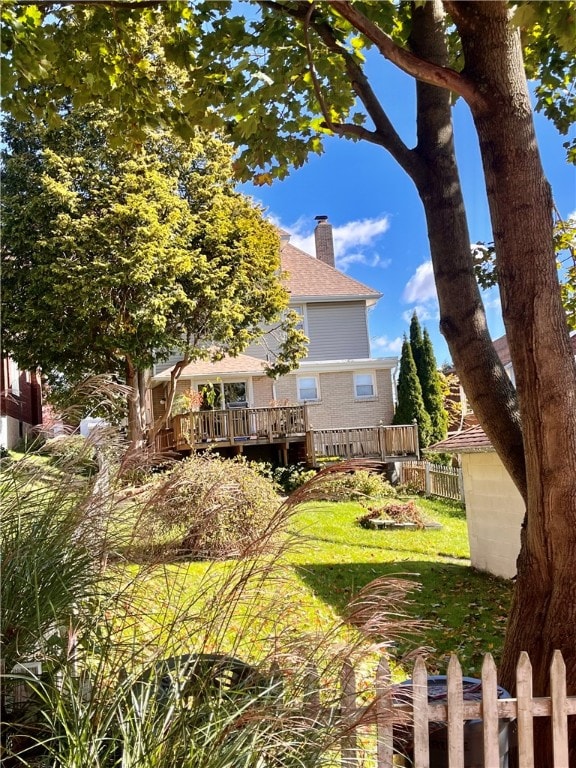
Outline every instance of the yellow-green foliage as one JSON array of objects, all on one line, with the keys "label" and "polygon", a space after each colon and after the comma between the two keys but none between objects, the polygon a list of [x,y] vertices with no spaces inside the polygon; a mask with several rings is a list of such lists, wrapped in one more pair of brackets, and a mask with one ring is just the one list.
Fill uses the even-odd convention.
[{"label": "yellow-green foliage", "polygon": [[255,547],[270,525],[279,506],[280,501],[271,482],[244,463],[235,462],[212,456],[192,456],[176,465],[155,481],[143,516],[161,531],[170,531],[179,536],[181,549],[196,559],[236,556]]}]

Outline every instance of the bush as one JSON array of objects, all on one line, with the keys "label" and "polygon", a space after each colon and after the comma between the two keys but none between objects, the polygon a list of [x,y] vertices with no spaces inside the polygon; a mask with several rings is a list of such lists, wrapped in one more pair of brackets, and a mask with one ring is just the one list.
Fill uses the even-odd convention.
[{"label": "bush", "polygon": [[[272,482],[278,492],[284,495],[288,495],[301,486],[317,474],[315,469],[308,469],[304,463],[300,463],[286,466],[275,466],[270,462],[262,462],[252,461],[247,463],[251,468],[255,470],[258,474]],[[238,459],[242,462],[243,458]]]},{"label": "bush", "polygon": [[166,532],[182,536],[180,548],[197,559],[210,559],[237,556],[255,546],[267,530],[279,505],[279,500],[272,483],[244,462],[231,461],[214,455],[204,456],[192,456],[179,463],[153,483],[153,491],[148,501],[146,513],[153,522]]},{"label": "bush", "polygon": [[289,494],[301,486],[306,482],[316,475],[316,471],[312,469],[307,469],[304,464],[300,463],[299,464],[279,467],[274,468],[272,476],[274,481],[280,491],[286,494]]},{"label": "bush", "polygon": [[380,475],[364,470],[360,470],[350,473],[332,476],[321,485],[327,499],[350,500],[358,500],[364,498],[396,497],[396,491],[392,485]]},{"label": "bush", "polygon": [[453,454],[440,452],[431,451],[426,448],[423,452],[423,459],[428,462],[434,464],[446,466],[452,466],[454,457]]}]

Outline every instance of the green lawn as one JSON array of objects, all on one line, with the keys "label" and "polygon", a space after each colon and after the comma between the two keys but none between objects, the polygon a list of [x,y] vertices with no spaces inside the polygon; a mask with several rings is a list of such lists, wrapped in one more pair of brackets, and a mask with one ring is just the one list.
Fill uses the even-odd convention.
[{"label": "green lawn", "polygon": [[[302,547],[289,557],[298,577],[322,602],[339,612],[354,593],[373,579],[387,575],[399,575],[413,579],[421,588],[412,593],[408,613],[429,623],[420,635],[412,638],[414,644],[435,648],[429,659],[431,672],[444,673],[450,652],[458,652],[465,674],[478,675],[483,652],[489,651],[499,658],[512,583],[473,570],[470,566],[465,514],[460,505],[438,500],[416,499],[427,518],[441,524],[441,530],[365,530],[355,522],[364,509],[356,503],[318,503],[307,505],[297,514],[294,523],[303,538]],[[409,650],[409,643],[399,643],[399,651]]]},{"label": "green lawn", "polygon": [[[348,600],[366,584],[379,577],[396,576],[413,580],[415,587],[405,608],[409,616],[423,620],[423,627],[398,643],[398,656],[417,647],[427,647],[429,673],[445,674],[450,652],[457,652],[465,675],[479,676],[483,653],[490,650],[498,662],[512,583],[475,571],[470,567],[465,513],[459,504],[437,500],[416,498],[416,502],[427,519],[441,524],[441,529],[411,530],[367,530],[357,525],[357,518],[365,511],[360,504],[348,502],[317,502],[304,505],[294,515],[291,526],[297,534],[295,547],[288,549],[285,559],[287,567],[279,571],[275,568],[255,583],[263,613],[254,620],[254,604],[245,616],[241,609],[222,618],[221,646],[243,657],[257,657],[266,652],[266,636],[289,638],[295,631],[311,642],[339,618]],[[206,580],[225,575],[242,566],[232,563],[189,562],[167,566],[151,593],[153,615],[162,601],[166,602],[166,585],[170,585],[170,603],[186,605],[186,611],[198,604],[199,615],[204,614]],[[190,643],[188,619],[185,623],[175,621],[171,631],[174,641],[186,646]],[[221,606],[228,601],[217,596],[208,602]],[[202,636],[195,618],[196,636]],[[211,640],[201,643],[210,649]],[[183,626],[180,642],[176,639]]]}]

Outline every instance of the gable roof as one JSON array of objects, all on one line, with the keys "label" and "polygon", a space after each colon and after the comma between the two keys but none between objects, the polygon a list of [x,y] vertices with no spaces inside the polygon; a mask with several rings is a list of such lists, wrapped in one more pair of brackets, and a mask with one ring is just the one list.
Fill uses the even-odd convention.
[{"label": "gable roof", "polygon": [[377,291],[350,277],[290,244],[286,241],[281,247],[281,267],[287,273],[286,286],[290,293],[292,299],[313,299],[323,301],[348,298],[353,299],[364,299],[371,304],[376,302],[383,295]]},{"label": "gable roof", "polygon": [[435,444],[429,447],[435,451],[450,453],[465,453],[495,451],[492,445],[481,426],[477,425],[465,430],[454,434]]},{"label": "gable roof", "polygon": [[[498,355],[503,365],[505,366],[512,362],[506,334],[492,341]],[[576,356],[576,333],[571,335],[570,340],[572,351]]]},{"label": "gable roof", "polygon": [[[456,453],[465,453],[494,451],[493,446],[480,425],[476,425],[468,429],[456,433],[429,447],[437,452]],[[505,335],[493,341],[494,346],[499,357],[504,366],[511,362],[509,346]],[[570,339],[571,347],[576,356],[576,333],[571,335]]]},{"label": "gable roof", "polygon": [[[208,360],[199,360],[189,363],[181,372],[180,379],[184,379],[198,377],[210,377],[214,378],[220,376],[232,375],[259,376],[265,375],[266,362],[251,356],[240,354],[235,357],[227,356],[220,360],[215,362]],[[170,380],[170,374],[173,366],[158,374],[153,377],[154,382]]]},{"label": "gable roof", "polygon": [[509,347],[506,334],[492,341],[496,351],[501,361],[504,366],[511,362],[511,359]]}]

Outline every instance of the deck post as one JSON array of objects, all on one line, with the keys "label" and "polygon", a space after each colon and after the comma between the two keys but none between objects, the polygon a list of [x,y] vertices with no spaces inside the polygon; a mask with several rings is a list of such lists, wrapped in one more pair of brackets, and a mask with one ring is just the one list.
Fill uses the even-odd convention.
[{"label": "deck post", "polygon": [[383,462],[386,456],[385,445],[385,429],[381,420],[379,423],[377,435],[378,435],[378,447],[380,452],[380,456]]},{"label": "deck post", "polygon": [[308,465],[312,467],[316,467],[317,466],[315,450],[315,446],[314,433],[312,427],[306,429],[306,450]]},{"label": "deck post", "polygon": [[414,418],[413,422],[414,440],[415,453],[419,461],[420,459],[420,450],[418,432],[418,425],[416,420]]}]

